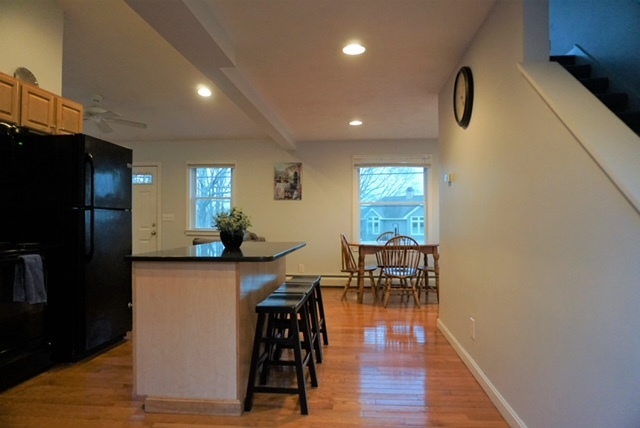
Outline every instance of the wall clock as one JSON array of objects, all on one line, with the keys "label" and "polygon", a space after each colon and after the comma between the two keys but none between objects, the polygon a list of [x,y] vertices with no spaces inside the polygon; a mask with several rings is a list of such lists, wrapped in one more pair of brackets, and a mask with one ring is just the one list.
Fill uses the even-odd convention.
[{"label": "wall clock", "polygon": [[472,113],[474,89],[472,73],[470,67],[465,66],[460,68],[456,76],[453,94],[453,105],[455,118],[458,125],[464,129],[468,127]]},{"label": "wall clock", "polygon": [[30,84],[36,86],[38,86],[38,82],[34,74],[28,69],[24,67],[19,67],[15,70],[14,75],[14,77],[22,81]]}]

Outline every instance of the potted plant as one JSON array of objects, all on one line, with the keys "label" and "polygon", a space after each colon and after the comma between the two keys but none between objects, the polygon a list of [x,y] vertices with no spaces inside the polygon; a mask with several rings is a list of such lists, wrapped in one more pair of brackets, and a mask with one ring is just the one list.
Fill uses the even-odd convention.
[{"label": "potted plant", "polygon": [[220,239],[225,247],[230,250],[239,248],[242,244],[245,232],[251,225],[250,217],[243,212],[241,208],[236,207],[232,207],[230,211],[221,211],[214,216],[213,221],[214,227],[218,229],[220,233]]}]

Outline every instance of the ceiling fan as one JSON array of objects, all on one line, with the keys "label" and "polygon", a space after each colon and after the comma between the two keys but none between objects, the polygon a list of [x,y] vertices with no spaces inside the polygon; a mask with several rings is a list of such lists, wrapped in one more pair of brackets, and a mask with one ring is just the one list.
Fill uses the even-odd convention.
[{"label": "ceiling fan", "polygon": [[101,132],[107,133],[114,132],[110,125],[111,124],[116,124],[130,126],[144,129],[148,126],[144,123],[123,119],[121,119],[121,114],[104,108],[99,105],[104,98],[100,95],[96,94],[91,97],[93,105],[86,107],[84,111],[84,120],[89,120],[95,123],[97,127]]}]

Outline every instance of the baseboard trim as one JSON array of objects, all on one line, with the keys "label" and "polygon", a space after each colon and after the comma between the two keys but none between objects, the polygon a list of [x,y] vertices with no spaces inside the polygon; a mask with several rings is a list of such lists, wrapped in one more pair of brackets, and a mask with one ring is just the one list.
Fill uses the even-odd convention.
[{"label": "baseboard trim", "polygon": [[515,411],[508,403],[473,359],[460,344],[439,317],[437,324],[438,328],[460,357],[464,363],[489,397],[498,410],[508,423],[510,427],[527,428],[525,423],[519,417]]},{"label": "baseboard trim", "polygon": [[234,416],[241,416],[243,411],[242,404],[239,400],[208,400],[186,399],[159,397],[146,397],[144,404],[144,410],[148,413],[171,413],[201,415]]}]

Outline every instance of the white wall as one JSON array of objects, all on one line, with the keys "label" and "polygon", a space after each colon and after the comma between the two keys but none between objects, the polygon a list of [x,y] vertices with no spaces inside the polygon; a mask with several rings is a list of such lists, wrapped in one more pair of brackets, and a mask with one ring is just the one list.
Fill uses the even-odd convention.
[{"label": "white wall", "polygon": [[0,55],[0,72],[13,76],[14,71],[19,67],[27,67],[36,77],[40,87],[56,94],[62,94],[62,63],[63,31],[64,17],[62,9],[52,0],[34,0],[30,1],[0,1],[0,40],[2,44],[2,55]]},{"label": "white wall", "polygon": [[[640,322],[640,217],[519,73],[517,65],[525,56],[524,39],[523,1],[498,1],[459,65],[468,65],[473,69],[476,90],[473,115],[468,130],[458,129],[452,117],[450,104],[453,76],[440,95],[441,170],[454,172],[457,181],[441,188],[441,282],[440,325],[513,426],[544,427],[640,427],[638,396],[640,389],[640,335],[636,332]],[[476,341],[470,338],[470,316],[476,320]]]},{"label": "white wall", "polygon": [[[133,149],[134,163],[157,162],[161,163],[161,213],[175,215],[175,221],[162,222],[160,230],[163,249],[190,245],[192,237],[186,236],[187,162],[234,162],[236,166],[236,204],[244,209],[251,217],[253,226],[251,230],[271,241],[303,241],[307,243],[306,248],[287,257],[288,273],[298,273],[298,264],[304,264],[306,273],[329,275],[339,275],[341,266],[339,234],[344,233],[352,240],[353,178],[353,155],[389,155],[432,154],[434,164],[430,186],[435,203],[432,209],[433,232],[431,236],[434,241],[438,241],[438,145],[437,140],[357,142],[327,142],[299,143],[295,153],[286,152],[271,141],[235,141],[139,143],[127,144]],[[273,167],[279,162],[302,162],[302,176],[303,196],[301,201],[273,201]]]}]

